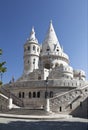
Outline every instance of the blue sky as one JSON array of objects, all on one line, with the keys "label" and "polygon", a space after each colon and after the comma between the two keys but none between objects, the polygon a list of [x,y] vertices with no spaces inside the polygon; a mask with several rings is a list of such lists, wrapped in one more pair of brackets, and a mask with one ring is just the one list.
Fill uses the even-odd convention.
[{"label": "blue sky", "polygon": [[3,76],[3,82],[5,83],[10,81],[13,75],[16,79],[21,76],[23,72],[23,46],[26,41],[27,38],[29,37],[32,26],[35,26],[36,36],[38,40],[41,44],[43,41],[49,25],[50,20],[52,19],[54,28],[58,37],[60,43],[63,47],[65,52],[69,55],[70,61],[70,65],[75,69],[82,69],[87,72],[86,73],[88,78],[88,62],[87,58],[88,52],[88,45],[87,47],[88,38],[87,40],[88,34],[88,24],[87,26],[88,19],[87,15],[88,9],[88,4],[87,0],[0,0],[0,46],[3,50],[3,55],[1,59],[0,60],[4,60],[6,61],[7,71]]}]

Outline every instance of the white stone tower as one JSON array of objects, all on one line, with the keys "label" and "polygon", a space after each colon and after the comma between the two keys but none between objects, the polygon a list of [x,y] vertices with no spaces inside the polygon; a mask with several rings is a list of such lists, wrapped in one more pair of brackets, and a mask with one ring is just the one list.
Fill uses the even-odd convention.
[{"label": "white stone tower", "polygon": [[56,67],[54,66],[58,64],[59,65],[63,64],[61,65],[68,65],[69,63],[69,59],[68,55],[63,52],[63,50],[60,45],[59,41],[57,37],[53,26],[52,22],[51,20],[49,27],[48,31],[47,31],[45,39],[42,45],[42,52],[41,57],[44,67],[48,69],[52,67]]},{"label": "white stone tower", "polygon": [[40,47],[39,43],[38,45],[38,40],[36,39],[35,34],[34,28],[32,28],[32,30],[30,34],[30,37],[29,37],[24,45],[24,74],[30,74],[28,73],[33,72],[34,69],[38,69],[39,67],[38,68],[39,61]]}]

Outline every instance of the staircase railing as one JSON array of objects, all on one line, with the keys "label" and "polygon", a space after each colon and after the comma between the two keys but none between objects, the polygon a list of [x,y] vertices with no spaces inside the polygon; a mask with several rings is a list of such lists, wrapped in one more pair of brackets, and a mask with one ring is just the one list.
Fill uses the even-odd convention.
[{"label": "staircase railing", "polygon": [[56,107],[64,106],[65,107],[70,104],[81,98],[81,96],[85,94],[84,99],[86,96],[86,92],[88,92],[88,84],[83,87],[79,88],[77,88],[73,89],[60,95],[58,95],[50,99],[50,108],[54,110],[55,106]]},{"label": "staircase railing", "polygon": [[9,91],[7,90],[3,87],[1,87],[0,90],[0,92],[9,98],[12,98],[13,100],[13,104],[14,104],[18,106],[23,107],[24,105],[23,106],[23,101],[13,94]]}]

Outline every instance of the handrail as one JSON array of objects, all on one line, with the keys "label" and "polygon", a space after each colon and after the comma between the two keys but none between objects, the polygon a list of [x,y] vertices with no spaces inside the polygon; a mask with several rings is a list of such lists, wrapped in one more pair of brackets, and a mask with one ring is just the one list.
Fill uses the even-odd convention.
[{"label": "handrail", "polygon": [[79,88],[77,88],[73,89],[67,92],[63,93],[59,95],[58,94],[55,96],[49,99],[52,100],[56,98],[58,98],[64,96],[69,93],[71,92],[75,92],[73,91],[76,90],[80,91],[86,88],[87,86],[88,88],[88,84],[83,87]]}]

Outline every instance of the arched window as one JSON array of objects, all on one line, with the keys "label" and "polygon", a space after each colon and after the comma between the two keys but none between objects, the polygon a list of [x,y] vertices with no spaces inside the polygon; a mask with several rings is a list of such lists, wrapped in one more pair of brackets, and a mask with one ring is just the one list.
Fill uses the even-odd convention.
[{"label": "arched window", "polygon": [[29,92],[29,98],[31,98],[31,92]]},{"label": "arched window", "polygon": [[36,96],[36,92],[33,92],[33,98],[37,97]]},{"label": "arched window", "polygon": [[28,46],[28,50],[30,50],[30,46]]},{"label": "arched window", "polygon": [[37,97],[40,98],[40,92],[37,92]]},{"label": "arched window", "polygon": [[19,98],[21,98],[21,92],[19,92]]},{"label": "arched window", "polygon": [[24,98],[25,94],[26,93],[22,92],[22,98]]},{"label": "arched window", "polygon": [[62,107],[60,105],[60,113],[62,111]]},{"label": "arched window", "polygon": [[33,46],[33,50],[35,51],[35,46]]}]

